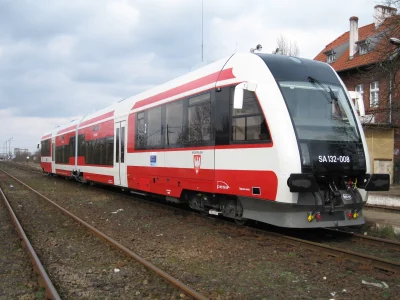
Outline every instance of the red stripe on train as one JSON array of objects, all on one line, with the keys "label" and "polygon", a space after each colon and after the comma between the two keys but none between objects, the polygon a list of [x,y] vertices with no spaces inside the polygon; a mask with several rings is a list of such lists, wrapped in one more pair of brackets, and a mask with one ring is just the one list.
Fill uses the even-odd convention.
[{"label": "red stripe on train", "polygon": [[97,117],[87,120],[81,123],[79,127],[82,127],[99,121],[107,118],[115,116],[114,115],[114,111],[113,111],[106,113]]},{"label": "red stripe on train", "polygon": [[210,84],[214,83],[218,80],[219,81],[237,78],[233,75],[232,68],[219,71],[211,74],[198,79],[192,81],[155,95],[136,102],[132,108],[133,109],[139,108],[156,102],[165,99],[187,92]]},{"label": "red stripe on train", "polygon": [[52,163],[50,162],[41,162],[41,168],[42,168],[44,172],[51,173],[52,171]]},{"label": "red stripe on train", "polygon": [[56,174],[66,176],[71,176],[72,174],[72,172],[68,170],[66,170],[56,169],[55,172]]},{"label": "red stripe on train", "polygon": [[76,129],[77,125],[73,125],[73,126],[68,127],[57,132],[57,134],[61,134],[66,132],[71,131]]},{"label": "red stripe on train", "polygon": [[45,139],[51,138],[52,134],[51,133],[47,135],[46,135],[41,138],[43,140],[47,140]]},{"label": "red stripe on train", "polygon": [[94,173],[86,173],[85,171],[84,175],[84,179],[90,181],[103,183],[108,184],[114,184],[114,176],[98,174]]},{"label": "red stripe on train", "polygon": [[[202,192],[228,194],[271,200],[276,200],[278,181],[276,174],[272,171],[231,170],[222,170],[200,169],[197,174],[194,168],[172,168],[127,166],[128,180],[128,187],[133,189],[145,191],[158,194],[179,197],[183,189]],[[254,192],[259,192],[259,194],[254,194]]]}]

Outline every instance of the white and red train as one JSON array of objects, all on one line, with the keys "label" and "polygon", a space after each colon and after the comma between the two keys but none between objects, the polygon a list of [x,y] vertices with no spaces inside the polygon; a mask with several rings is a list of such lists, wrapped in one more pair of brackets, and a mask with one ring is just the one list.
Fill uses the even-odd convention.
[{"label": "white and red train", "polygon": [[367,190],[387,190],[389,186],[389,174],[370,174],[369,156],[364,135],[347,90],[335,71],[326,63],[278,55],[243,53],[230,56],[174,80],[46,133],[41,139],[42,167],[44,172],[71,177],[84,182],[95,182],[118,186],[140,193],[164,195],[168,201],[189,204],[191,208],[232,218],[239,222],[250,219],[285,227],[301,228],[358,225],[363,223],[362,208],[367,201]]}]

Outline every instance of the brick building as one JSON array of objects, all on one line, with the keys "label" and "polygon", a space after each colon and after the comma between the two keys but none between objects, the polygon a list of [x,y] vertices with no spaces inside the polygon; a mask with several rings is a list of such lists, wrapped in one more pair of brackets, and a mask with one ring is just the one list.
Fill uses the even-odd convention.
[{"label": "brick building", "polygon": [[350,30],[344,33],[325,47],[314,59],[329,63],[338,73],[349,91],[356,91],[363,101],[366,115],[361,117],[369,149],[372,169],[374,173],[386,172],[390,173],[392,182],[400,182],[400,92],[400,79],[400,60],[398,54],[400,43],[396,44],[397,40],[389,39],[393,37],[400,37],[399,27],[400,23],[397,9],[377,4],[374,8],[373,23],[358,28],[358,17],[350,17]]}]

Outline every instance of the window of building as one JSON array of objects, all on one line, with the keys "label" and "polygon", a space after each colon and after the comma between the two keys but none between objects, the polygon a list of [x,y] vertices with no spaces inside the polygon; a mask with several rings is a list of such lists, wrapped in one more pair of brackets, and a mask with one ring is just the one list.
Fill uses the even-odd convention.
[{"label": "window of building", "polygon": [[[355,91],[359,93],[363,104],[364,102],[364,88],[363,84],[360,84],[355,86]],[[356,105],[356,103],[353,104]]]},{"label": "window of building", "polygon": [[231,108],[231,141],[247,141],[270,140],[269,132],[263,114],[261,110],[257,99],[254,92],[244,90],[244,95],[243,108],[239,110],[233,108],[233,97],[234,89],[232,89],[230,104]]},{"label": "window of building", "polygon": [[206,142],[211,140],[211,96],[209,92],[205,94],[199,95],[189,99],[188,116],[188,126],[189,132],[188,141],[190,144],[194,144]]},{"label": "window of building", "polygon": [[331,63],[335,61],[336,61],[336,52],[332,51],[328,53],[327,56],[327,63]]},{"label": "window of building", "polygon": [[378,107],[379,105],[379,82],[377,81],[370,83],[370,107]]},{"label": "window of building", "polygon": [[179,101],[166,104],[166,128],[165,141],[165,145],[173,145],[182,144],[184,139],[183,138],[183,100]]},{"label": "window of building", "polygon": [[369,52],[369,45],[365,43],[364,43],[360,45],[359,46],[359,54],[361,55],[365,54]]}]

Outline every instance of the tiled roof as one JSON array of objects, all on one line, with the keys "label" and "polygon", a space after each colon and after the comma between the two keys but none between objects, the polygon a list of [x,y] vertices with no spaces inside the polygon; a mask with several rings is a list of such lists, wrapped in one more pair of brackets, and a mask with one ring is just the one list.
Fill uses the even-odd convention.
[{"label": "tiled roof", "polygon": [[[365,54],[359,55],[358,50],[355,54],[351,60],[349,57],[349,41],[350,35],[349,31],[347,31],[329,44],[313,59],[324,62],[328,61],[327,60],[327,55],[323,53],[325,53],[336,48],[340,46],[346,46],[344,50],[339,57],[336,57],[336,61],[329,64],[337,71],[341,71],[358,67],[371,64],[380,60],[380,54],[376,51],[372,51]],[[358,27],[358,34],[359,36],[358,41],[362,41],[367,39],[369,37],[373,37],[388,27],[382,25],[375,29],[375,24],[373,23],[362,27]],[[389,48],[391,44],[387,41]]]}]

